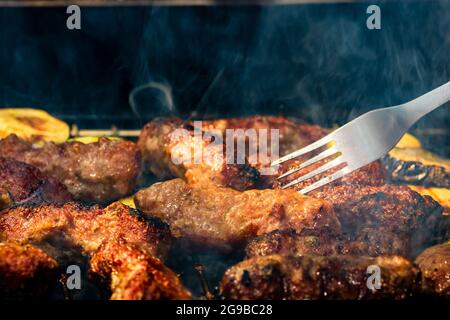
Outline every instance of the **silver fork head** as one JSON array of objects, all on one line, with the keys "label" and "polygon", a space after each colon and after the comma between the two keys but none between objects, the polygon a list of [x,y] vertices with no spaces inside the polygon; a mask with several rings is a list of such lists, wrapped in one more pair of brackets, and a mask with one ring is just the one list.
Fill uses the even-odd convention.
[{"label": "silver fork head", "polygon": [[[272,164],[274,165],[278,165],[302,155],[312,152],[330,144],[333,144],[320,153],[303,162],[298,166],[280,175],[277,179],[282,179],[291,175],[320,161],[335,156],[331,161],[325,163],[316,169],[301,176],[291,181],[286,184],[282,185],[281,189],[287,189],[306,180],[313,178],[318,175],[326,172],[342,165],[346,163],[343,154],[338,149],[336,143],[333,139],[333,133],[307,146],[286,156],[279,159]],[[340,178],[349,172],[349,168],[346,166],[336,172],[323,178],[300,190],[299,192],[305,194],[313,190]]]},{"label": "silver fork head", "polygon": [[[283,189],[291,187],[301,182],[345,164],[345,167],[298,191],[304,194],[321,187],[340,178],[349,173],[379,158],[390,149],[388,146],[393,147],[398,140],[392,136],[392,130],[387,130],[383,131],[383,125],[390,128],[395,127],[398,135],[398,124],[395,116],[389,116],[389,112],[391,108],[387,109],[380,109],[367,113],[348,123],[342,127],[313,143],[303,148],[285,156],[273,162],[272,165],[278,165],[298,157],[328,146],[328,148],[304,162],[298,167],[287,171],[279,176],[279,179],[284,178],[319,161],[338,154],[334,159],[282,186]],[[331,148],[328,144],[332,144]],[[397,137],[400,139],[401,135]]]},{"label": "silver fork head", "polygon": [[341,153],[335,159],[308,173],[286,184],[283,188],[289,187],[344,164],[347,166],[299,191],[304,194],[340,178],[347,174],[380,158],[393,148],[410,127],[420,118],[450,100],[450,82],[449,82],[407,103],[392,107],[377,109],[366,113],[353,120],[325,137],[301,149],[274,161],[271,165],[277,165],[326,146],[329,142],[334,142],[334,146],[313,157],[302,164],[297,168],[288,171],[280,176],[281,179],[330,156],[337,152]]}]

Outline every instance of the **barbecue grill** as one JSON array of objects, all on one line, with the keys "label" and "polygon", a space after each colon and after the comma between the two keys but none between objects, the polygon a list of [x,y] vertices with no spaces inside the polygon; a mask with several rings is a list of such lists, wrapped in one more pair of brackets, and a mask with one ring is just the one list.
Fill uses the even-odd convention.
[{"label": "barbecue grill", "polygon": [[[450,80],[450,2],[446,0],[421,1],[293,0],[61,0],[0,0],[0,69],[0,107],[30,107],[42,109],[70,124],[70,137],[111,136],[137,141],[144,124],[158,117],[178,117],[188,120],[255,116],[259,114],[281,116],[303,123],[312,123],[331,129],[341,125],[369,110],[388,105],[396,105],[420,95]],[[195,251],[190,243],[175,241],[167,265],[182,272],[182,280],[196,297],[212,298],[225,270],[242,260],[242,251],[238,255],[227,252],[196,252],[189,256],[180,253]],[[444,158],[450,157],[449,134],[450,113],[446,105],[418,122],[410,132],[421,141],[424,148]],[[81,30],[69,30],[66,26],[66,6],[75,4],[81,7]],[[381,8],[381,30],[367,29],[367,7],[374,4]],[[149,175],[147,184],[156,179]]]}]

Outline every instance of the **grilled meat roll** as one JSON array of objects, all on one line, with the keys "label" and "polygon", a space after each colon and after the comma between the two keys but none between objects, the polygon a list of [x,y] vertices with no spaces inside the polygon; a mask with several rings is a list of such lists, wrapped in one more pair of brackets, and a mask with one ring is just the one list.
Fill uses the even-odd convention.
[{"label": "grilled meat roll", "polygon": [[38,298],[43,296],[54,280],[56,282],[58,265],[56,261],[50,257],[43,251],[30,245],[21,245],[14,243],[0,243],[0,299],[11,299]]},{"label": "grilled meat roll", "polygon": [[427,249],[418,256],[415,262],[420,268],[422,275],[422,286],[425,292],[450,298],[450,243],[446,243],[440,245],[434,246]]},{"label": "grilled meat roll", "polygon": [[313,190],[309,195],[313,197],[330,201],[333,205],[345,233],[358,234],[365,228],[382,228],[386,232],[397,234],[406,241],[411,241],[411,247],[420,250],[439,241],[446,236],[445,224],[448,217],[442,215],[443,209],[439,204],[430,197],[421,195],[405,186],[395,186],[391,185],[355,187],[342,185],[324,190]]},{"label": "grilled meat roll", "polygon": [[35,147],[30,143],[20,139],[14,134],[0,141],[0,154],[4,157],[8,157],[21,161],[38,168],[45,175],[63,183],[76,199],[89,202],[105,202],[118,199],[132,192],[135,187],[140,170],[140,163],[141,159],[139,149],[133,142],[125,141],[111,141],[103,137],[98,143],[85,144],[78,142],[69,142],[61,144],[47,143],[42,147]]},{"label": "grilled meat roll", "polygon": [[70,201],[72,197],[65,187],[65,186],[51,178],[45,178],[38,169],[24,163],[12,159],[0,157],[0,210],[7,208],[15,204],[26,203],[40,203],[44,202],[63,203]]},{"label": "grilled meat roll", "polygon": [[[338,253],[361,254],[370,256],[385,255],[401,255],[409,257],[413,257],[428,246],[441,242],[448,234],[449,217],[442,214],[443,208],[429,196],[422,196],[406,186],[383,185],[379,186],[370,186],[346,184],[341,181],[342,185],[325,186],[320,189],[312,191],[308,195],[315,198],[327,200],[332,203],[337,216],[341,224],[343,232],[350,237],[346,239],[333,239],[333,245],[339,245],[343,249]],[[288,240],[297,243],[290,249],[295,251],[296,245],[304,249],[304,239],[293,236],[294,240]]]},{"label": "grilled meat roll", "polygon": [[[127,206],[117,203],[111,205],[104,209],[97,207],[84,207],[73,203],[69,203],[63,206],[43,205],[36,207],[18,207],[7,210],[0,217],[0,239],[10,241],[24,243],[31,243],[43,249],[59,261],[64,262],[72,259],[71,252],[80,253],[95,257],[92,267],[94,273],[99,273],[103,279],[109,274],[112,298],[132,299],[137,297],[150,298],[186,298],[190,293],[180,284],[176,275],[167,268],[164,268],[158,260],[166,255],[169,246],[170,234],[167,226],[158,219],[152,217],[145,220],[133,213]],[[134,274],[144,265],[147,271],[142,270],[141,277],[135,279],[129,275]],[[130,258],[127,265],[119,266],[115,264],[126,259]],[[123,248],[123,252],[116,251],[109,254],[112,247]],[[128,278],[130,282],[123,281]],[[135,260],[136,264],[130,262]],[[120,273],[116,268],[120,268]],[[168,296],[163,295],[168,292]]]},{"label": "grilled meat roll", "polygon": [[276,254],[285,255],[304,255],[308,254],[328,256],[337,254],[342,255],[367,256],[375,257],[385,255],[395,255],[409,257],[411,249],[409,245],[409,241],[406,241],[398,235],[391,232],[386,232],[381,228],[374,229],[366,228],[361,231],[357,236],[349,235],[340,235],[335,237],[325,236],[303,236],[298,234],[293,230],[277,230],[253,239],[246,245],[246,254],[247,258],[272,255]]},{"label": "grilled meat roll", "polygon": [[197,242],[215,245],[239,243],[249,238],[275,230],[293,228],[299,233],[319,233],[323,232],[335,234],[340,232],[340,225],[329,202],[302,196],[293,190],[250,190],[241,192],[228,188],[200,185],[190,185],[180,179],[175,179],[170,181],[159,183],[137,193],[135,200],[137,207],[148,215],[154,215],[161,218],[169,223],[173,234],[187,237]]},{"label": "grilled meat roll", "polygon": [[[417,290],[420,278],[418,269],[410,262],[404,258],[395,256],[384,256],[375,258],[350,256],[331,256],[327,257],[310,255],[300,256],[292,256],[270,255],[272,256],[257,257],[246,260],[232,267],[226,271],[220,285],[221,294],[228,299],[287,299],[291,300],[314,299],[375,299],[384,298],[403,299],[409,297]],[[367,284],[371,275],[368,270],[368,266],[378,266],[380,270],[381,288],[370,290]]]},{"label": "grilled meat roll", "polygon": [[[208,184],[230,187],[239,190],[245,190],[255,187],[259,178],[259,172],[247,163],[241,164],[227,164],[224,155],[223,157],[224,146],[214,146],[211,140],[204,137],[196,138],[190,124],[177,119],[158,119],[147,124],[142,130],[138,143],[142,153],[145,165],[158,177],[162,179],[167,178],[178,177],[186,179],[189,183]],[[199,148],[202,154],[197,160],[196,158],[194,148]],[[175,136],[174,133],[178,132],[180,136]]]},{"label": "grilled meat roll", "polygon": [[[197,137],[194,132],[194,122],[177,119],[158,119],[147,124],[142,131],[138,143],[147,167],[159,178],[183,178],[190,183],[203,183],[229,187],[238,190],[244,190],[268,186],[268,182],[260,178],[259,170],[263,165],[267,166],[270,162],[269,158],[264,160],[259,158],[254,162],[249,163],[248,158],[256,155],[247,153],[244,163],[237,162],[236,154],[228,155],[225,143],[231,143],[227,139],[226,129],[240,129],[244,130],[251,129],[278,129],[280,138],[279,145],[279,154],[285,154],[291,152],[316,140],[325,135],[325,130],[317,126],[299,124],[281,117],[257,117],[227,119],[212,121],[202,121],[203,132],[200,132],[201,138]],[[224,143],[220,145],[214,145],[212,138],[203,134],[213,132],[218,134]],[[248,150],[258,150],[258,140],[246,138]],[[195,146],[199,146],[201,156],[196,158]],[[233,157],[232,164],[226,164],[229,156]],[[270,149],[266,155],[270,157]],[[232,141],[236,142],[236,135]],[[267,137],[270,141],[270,132]],[[268,159],[268,163],[262,162]]]}]

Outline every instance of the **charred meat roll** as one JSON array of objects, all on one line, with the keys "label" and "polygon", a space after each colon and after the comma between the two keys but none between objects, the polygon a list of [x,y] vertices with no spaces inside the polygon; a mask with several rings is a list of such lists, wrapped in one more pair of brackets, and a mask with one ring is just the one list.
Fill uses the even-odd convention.
[{"label": "charred meat roll", "polygon": [[445,297],[450,298],[450,243],[446,243],[440,245],[434,246],[427,249],[418,256],[415,262],[421,270],[422,276],[422,285],[425,292],[429,294],[436,294]]},{"label": "charred meat roll", "polygon": [[[239,190],[255,188],[259,178],[259,171],[247,163],[239,164],[227,164],[224,154],[224,145],[218,146],[213,145],[211,140],[203,136],[204,132],[200,132],[200,137],[195,137],[193,128],[190,124],[177,119],[159,119],[149,123],[143,128],[138,142],[145,164],[157,177],[162,179],[176,177],[183,178],[190,183],[207,184],[230,187]],[[201,156],[196,156],[196,152],[200,152]]]},{"label": "charred meat roll", "polygon": [[[180,283],[177,276],[170,270],[164,267],[160,261],[167,254],[170,237],[170,233],[167,226],[158,219],[154,218],[143,219],[124,205],[116,203],[104,209],[97,207],[84,207],[73,203],[69,203],[63,206],[43,205],[36,207],[18,207],[7,210],[0,217],[0,239],[22,243],[31,243],[41,248],[57,260],[63,262],[70,262],[78,252],[91,257],[92,269],[93,274],[99,273],[101,279],[108,279],[112,293],[112,298],[128,299],[143,298],[184,298],[189,297],[189,293]],[[140,276],[136,278],[129,275],[135,274],[140,268]],[[123,252],[110,248],[123,248]],[[129,258],[127,264],[118,265]]]},{"label": "charred meat roll", "polygon": [[446,224],[448,220],[447,216],[442,215],[443,208],[429,196],[422,196],[406,186],[395,186],[391,185],[355,187],[342,185],[326,190],[312,191],[309,195],[313,197],[330,201],[333,205],[339,220],[345,233],[356,235],[366,228],[382,228],[384,233],[394,233],[406,241],[410,241],[410,246],[417,252],[411,252],[412,257],[428,246],[440,241],[447,235]]},{"label": "charred meat roll", "polygon": [[140,170],[140,163],[141,159],[139,149],[135,143],[127,141],[112,141],[104,138],[95,143],[85,144],[78,142],[69,142],[61,144],[48,143],[41,147],[35,147],[30,143],[20,139],[14,134],[0,141],[0,154],[4,157],[8,157],[21,161],[38,168],[45,175],[63,183],[71,194],[78,200],[89,202],[106,202],[120,198],[132,192],[135,187]]},{"label": "charred meat roll", "polygon": [[58,272],[57,273],[58,266],[57,262],[43,251],[30,245],[22,245],[14,243],[0,243],[0,299],[34,299],[42,297],[46,292],[51,284],[56,281]]},{"label": "charred meat roll", "polygon": [[22,162],[7,158],[0,157],[0,210],[4,209],[16,204],[25,203],[36,203],[49,202],[62,204],[71,200],[72,196],[67,190],[65,186],[51,178],[45,178],[38,169]]},{"label": "charred meat roll", "polygon": [[443,208],[430,197],[423,197],[405,186],[401,187],[388,185],[380,186],[364,186],[356,187],[342,185],[311,192],[311,196],[330,201],[342,226],[343,234],[333,238],[306,237],[291,230],[271,233],[255,239],[248,244],[247,255],[252,256],[275,254],[318,254],[322,255],[339,254],[346,254],[370,256],[389,255],[398,255],[408,257],[415,257],[420,251],[429,246],[443,241],[448,235],[449,216],[442,215]]},{"label": "charred meat roll", "polygon": [[340,232],[340,225],[329,202],[303,196],[292,190],[250,190],[241,192],[228,188],[199,185],[190,185],[180,179],[175,179],[169,181],[155,184],[148,188],[137,193],[135,200],[137,207],[148,215],[154,215],[168,222],[173,234],[190,238],[196,242],[212,244],[230,244],[243,242],[247,239],[275,230],[292,228],[299,233],[316,233],[325,232],[335,234]]},{"label": "charred meat roll", "polygon": [[411,256],[411,249],[407,240],[398,235],[380,228],[375,229],[367,228],[361,231],[357,236],[347,235],[340,235],[335,237],[327,236],[306,236],[297,234],[294,230],[278,230],[253,239],[246,245],[246,254],[247,258],[277,254],[286,255],[303,255],[310,254],[327,256],[339,254],[344,255],[367,256],[374,257],[384,255],[395,255],[407,257]]},{"label": "charred meat roll", "polygon": [[[249,150],[258,150],[258,139],[252,139],[246,136],[246,130],[275,129],[279,130],[279,142],[279,154],[285,154],[295,150],[316,140],[325,134],[325,130],[317,126],[299,124],[281,117],[257,117],[226,119],[211,121],[203,121],[200,132],[195,135],[195,122],[176,119],[158,119],[147,124],[142,131],[138,143],[147,167],[159,178],[183,178],[190,183],[211,183],[218,186],[225,186],[240,190],[244,190],[268,186],[266,179],[261,179],[259,170],[262,165],[269,165],[269,158],[262,159],[251,154]],[[227,130],[241,130],[240,135],[244,142],[248,151],[242,161],[237,161],[236,147],[233,154],[228,154],[227,144],[238,143],[238,131],[234,131],[230,143]],[[214,144],[214,139],[207,133],[216,133],[222,140],[222,144]],[[270,132],[267,136],[269,146],[272,142]],[[266,155],[270,157],[270,146]],[[252,155],[255,161],[248,161]],[[232,161],[226,161],[231,157]]]},{"label": "charred meat roll", "polygon": [[[315,299],[377,299],[382,298],[403,299],[410,296],[417,291],[420,282],[419,269],[405,258],[394,256],[368,257],[346,256],[316,256],[312,255],[298,256],[292,256],[270,255],[272,256],[257,257],[246,260],[232,267],[226,271],[220,285],[221,293],[226,299],[285,299],[292,300]],[[376,272],[379,267],[379,288],[376,277],[368,278]]]}]

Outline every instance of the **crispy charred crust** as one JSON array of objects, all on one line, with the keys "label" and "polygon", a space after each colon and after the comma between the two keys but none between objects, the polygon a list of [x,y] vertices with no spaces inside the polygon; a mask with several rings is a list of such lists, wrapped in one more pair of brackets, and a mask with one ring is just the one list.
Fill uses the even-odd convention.
[{"label": "crispy charred crust", "polygon": [[450,298],[450,243],[439,245],[427,249],[418,256],[415,262],[419,267],[422,273],[422,288],[426,293]]},{"label": "crispy charred crust", "polygon": [[140,170],[141,157],[137,145],[129,141],[111,141],[105,138],[100,139],[99,142],[88,144],[77,142],[69,142],[58,145],[52,143],[48,143],[39,148],[12,135],[0,141],[0,152],[2,156],[16,159],[38,168],[43,174],[63,183],[76,199],[88,202],[108,202],[126,196],[134,190]]},{"label": "crispy charred crust", "polygon": [[[0,216],[0,235],[3,239],[23,243],[29,242],[46,250],[59,259],[65,258],[69,251],[79,252],[87,256],[94,255],[93,272],[101,272],[99,278],[105,278],[108,272],[114,272],[108,276],[112,279],[111,286],[112,298],[117,299],[137,298],[142,294],[141,298],[177,298],[175,291],[178,287],[180,297],[186,297],[187,292],[180,284],[178,279],[170,270],[163,266],[159,259],[167,255],[171,236],[167,225],[156,218],[145,218],[137,215],[136,211],[132,214],[127,206],[115,203],[104,209],[97,206],[89,207],[74,203],[69,203],[62,206],[50,205],[26,206],[9,209]],[[140,268],[146,268],[144,273]]]},{"label": "crispy charred crust", "polygon": [[293,190],[250,190],[242,192],[227,188],[199,185],[190,185],[180,179],[175,179],[170,181],[159,183],[137,193],[135,200],[136,206],[146,214],[158,216],[169,223],[172,233],[178,236],[184,236],[194,241],[214,246],[225,243],[230,245],[242,243],[248,239],[278,229],[295,229],[298,233],[309,234],[328,232],[332,234],[340,233],[340,226],[329,202],[302,196]]},{"label": "crispy charred crust", "polygon": [[108,283],[112,293],[111,300],[135,300],[190,299],[191,295],[188,290],[184,288],[176,274],[165,266],[159,259],[150,255],[136,247],[120,241],[116,243],[107,243],[102,245],[93,255],[90,261],[90,273],[93,278],[97,278],[104,283]]},{"label": "crispy charred crust", "polygon": [[388,155],[381,160],[387,172],[390,172],[390,179],[394,182],[398,182],[417,185],[450,188],[450,173],[443,167],[436,165],[426,165],[417,161],[404,161]]},{"label": "crispy charred crust", "polygon": [[0,243],[0,299],[35,299],[41,297],[45,294],[52,282],[56,281],[58,265],[56,261],[47,255],[45,252],[30,245],[21,245],[13,243]]},{"label": "crispy charred crust", "polygon": [[[205,138],[201,142],[202,154],[205,153],[212,157],[215,152],[220,152],[222,155],[222,161],[218,160],[211,163],[204,161],[200,163],[195,163],[192,158],[190,163],[185,163],[175,164],[172,158],[180,158],[180,163],[182,158],[187,157],[193,157],[194,133],[193,127],[190,122],[184,122],[179,119],[156,119],[145,126],[142,131],[138,142],[144,161],[146,167],[158,177],[162,179],[176,177],[183,178],[192,183],[213,184],[219,186],[226,186],[238,190],[244,190],[256,187],[259,176],[258,170],[247,164],[237,165],[227,165],[223,147],[216,149],[208,148],[211,142]],[[187,137],[178,139],[172,140],[170,135],[178,130],[183,130]]]},{"label": "crispy charred crust", "polygon": [[312,254],[326,256],[339,254],[342,255],[367,256],[375,257],[385,255],[397,255],[407,257],[411,256],[410,242],[407,236],[395,234],[391,232],[387,232],[381,228],[374,229],[366,228],[356,235],[340,235],[332,238],[328,235],[316,236],[303,236],[298,234],[293,230],[278,230],[253,239],[246,245],[246,254],[247,258],[277,254],[284,255],[295,255],[293,256]]},{"label": "crispy charred crust", "polygon": [[0,210],[22,203],[41,203],[45,202],[56,203],[64,203],[70,201],[72,197],[65,187],[61,184],[52,179],[44,178],[42,174],[38,169],[24,163],[12,159],[0,157]]},{"label": "crispy charred crust", "polygon": [[[258,257],[243,261],[227,270],[220,285],[221,293],[226,299],[287,299],[291,300],[312,299],[378,299],[382,298],[405,299],[417,291],[419,280],[419,271],[414,265],[404,258],[395,256],[374,258],[349,256],[331,256],[327,257],[308,255],[295,257],[291,256],[272,255],[263,257]],[[367,268],[372,265],[380,266],[382,278],[380,290],[370,290],[367,285],[368,275]]]},{"label": "crispy charred crust", "polygon": [[104,209],[97,206],[91,207],[85,206],[75,203],[68,203],[62,206],[51,205],[29,206],[23,206],[7,210],[0,217],[0,235],[11,241],[21,242],[46,243],[54,236],[62,237],[76,248],[81,248],[85,254],[89,254],[96,250],[104,242],[123,240],[133,244],[140,245],[142,249],[152,254],[157,255],[167,252],[170,239],[170,232],[165,224],[150,224],[146,221],[131,214],[128,207],[119,203],[115,203]]},{"label": "crispy charred crust", "polygon": [[407,234],[411,239],[411,246],[420,250],[439,241],[444,230],[440,230],[439,226],[445,225],[444,221],[449,218],[442,215],[443,209],[439,204],[430,197],[421,195],[405,186],[384,185],[380,186],[368,186],[356,188],[343,185],[324,191],[320,190],[311,192],[310,196],[331,201],[345,233],[356,234],[365,228],[383,228],[387,231],[403,235]]},{"label": "crispy charred crust", "polygon": [[276,230],[253,239],[246,245],[246,254],[247,258],[277,254],[284,255],[298,255],[311,254],[329,256],[327,255],[337,254],[335,241],[331,241],[330,237],[322,236],[304,236],[297,234],[294,230]]}]

